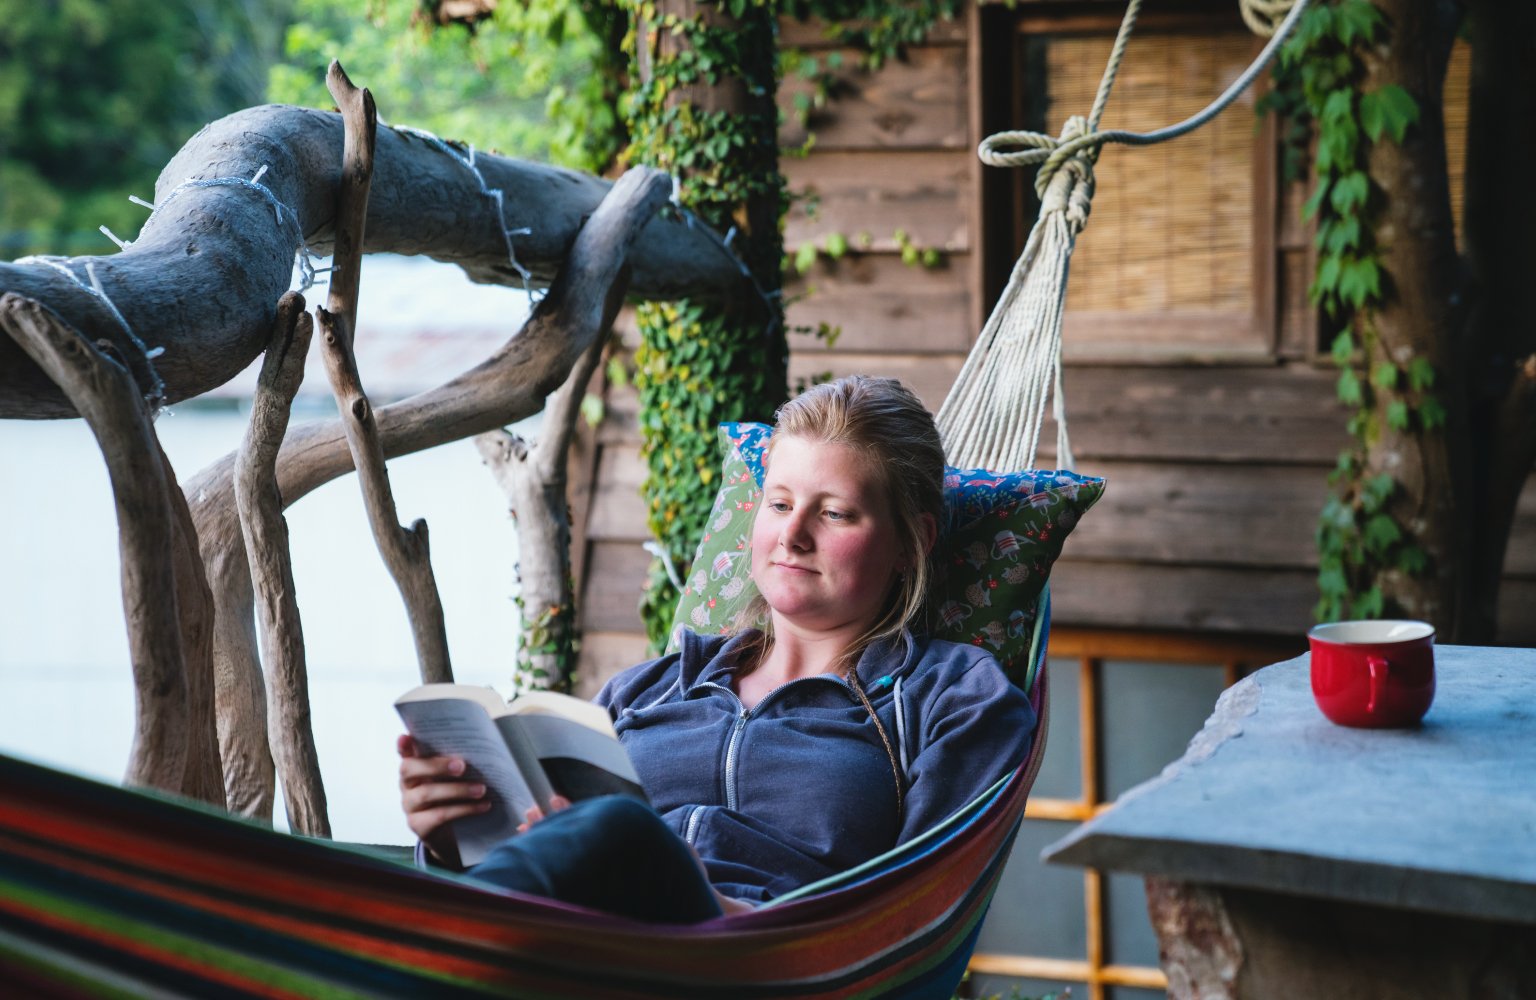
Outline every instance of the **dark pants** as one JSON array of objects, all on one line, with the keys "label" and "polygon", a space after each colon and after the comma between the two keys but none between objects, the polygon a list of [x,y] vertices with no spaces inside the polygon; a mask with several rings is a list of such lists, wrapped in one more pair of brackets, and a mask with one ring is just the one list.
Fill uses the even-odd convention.
[{"label": "dark pants", "polygon": [[507,888],[653,923],[694,923],[722,915],[722,910],[691,849],[645,804],[627,797],[611,796],[582,801],[533,825],[529,830],[500,844],[482,862],[469,870],[471,876]]}]

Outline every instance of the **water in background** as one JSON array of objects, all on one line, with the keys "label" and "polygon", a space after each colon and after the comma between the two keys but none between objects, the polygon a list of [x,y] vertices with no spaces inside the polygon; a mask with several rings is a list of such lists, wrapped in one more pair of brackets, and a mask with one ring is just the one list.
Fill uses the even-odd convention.
[{"label": "water in background", "polygon": [[[0,481],[0,750],[113,782],[121,781],[131,740],[133,696],[120,590],[116,518],[103,460],[84,421],[0,421],[0,452],[8,470]],[[341,840],[401,844],[411,839],[399,811],[394,740],[400,729],[391,701],[420,680],[402,601],[375,548],[355,476],[347,476],[304,497],[286,512],[307,653],[314,726],[334,835]],[[456,679],[509,690],[517,627],[513,593],[517,542],[504,497],[469,440],[390,461],[390,476],[402,523],[422,516],[429,522],[433,565],[443,600]],[[244,406],[232,400],[217,404],[182,404],[159,418],[156,429],[182,481],[239,445],[245,422]],[[501,340],[508,336],[506,290],[470,286],[455,270],[429,264],[434,290],[456,304],[432,312],[433,337],[451,336],[452,310],[483,294],[491,294]],[[323,406],[312,402],[294,416],[294,425],[325,415]],[[324,391],[324,379],[310,377],[305,389]],[[397,271],[376,287],[397,287]],[[366,329],[367,308],[359,319],[360,339]]]}]

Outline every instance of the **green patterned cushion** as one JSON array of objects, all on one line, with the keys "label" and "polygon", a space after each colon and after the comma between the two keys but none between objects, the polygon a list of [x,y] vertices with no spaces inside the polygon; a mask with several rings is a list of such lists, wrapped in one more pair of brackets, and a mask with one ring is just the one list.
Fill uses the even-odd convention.
[{"label": "green patterned cushion", "polygon": [[[982,646],[994,653],[1011,675],[1021,676],[1028,667],[1031,630],[1042,588],[1069,532],[1103,492],[1105,480],[1064,471],[1037,470],[998,475],[983,470],[946,470],[944,486],[946,512],[933,555],[935,578],[929,601],[931,632],[935,637]],[[669,650],[677,648],[683,627],[705,634],[727,632],[757,592],[750,578],[750,532],[755,509],[761,497],[762,456],[772,429],[763,424],[722,424],[720,432],[725,451],[720,490],[673,621]]]}]

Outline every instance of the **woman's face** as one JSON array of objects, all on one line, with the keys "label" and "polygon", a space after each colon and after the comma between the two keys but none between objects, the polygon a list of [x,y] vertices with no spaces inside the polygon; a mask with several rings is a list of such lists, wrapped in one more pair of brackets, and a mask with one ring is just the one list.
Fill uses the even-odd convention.
[{"label": "woman's face", "polygon": [[905,554],[888,497],[864,456],[846,445],[791,437],[776,438],[768,464],[762,501],[752,530],[752,570],[755,583],[779,621],[800,629],[815,631],[851,630],[859,633],[873,623],[882,610]]}]

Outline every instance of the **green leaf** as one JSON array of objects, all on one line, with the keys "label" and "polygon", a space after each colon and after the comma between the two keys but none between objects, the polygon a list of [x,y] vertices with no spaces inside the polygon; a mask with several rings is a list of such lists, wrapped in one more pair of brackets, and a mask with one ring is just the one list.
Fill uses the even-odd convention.
[{"label": "green leaf", "polygon": [[1395,399],[1388,403],[1386,414],[1388,426],[1395,430],[1406,431],[1409,425],[1409,410],[1406,402],[1400,399]]},{"label": "green leaf", "polygon": [[1361,220],[1355,214],[1330,220],[1330,225],[1320,228],[1318,246],[1330,253],[1338,254],[1359,249],[1361,235]]},{"label": "green leaf", "polygon": [[1362,540],[1367,550],[1378,555],[1385,552],[1403,536],[1401,530],[1393,519],[1385,514],[1379,513],[1371,517],[1366,523],[1362,532]]},{"label": "green leaf", "polygon": [[1337,286],[1338,293],[1352,308],[1360,309],[1380,295],[1380,271],[1374,259],[1364,259],[1345,259],[1341,265]]},{"label": "green leaf", "polygon": [[1314,217],[1329,194],[1332,181],[1325,176],[1319,176],[1315,189],[1304,205],[1302,214],[1304,220],[1309,220]]},{"label": "green leaf", "polygon": [[605,416],[605,405],[602,398],[594,394],[585,394],[580,405],[580,412],[589,427],[596,427],[601,424]]},{"label": "green leaf", "polygon": [[1420,112],[1417,101],[1403,88],[1393,83],[1362,95],[1360,107],[1360,120],[1367,134],[1373,142],[1378,141],[1383,134],[1387,134],[1396,142],[1401,143],[1409,127],[1418,121]]},{"label": "green leaf", "polygon": [[824,249],[828,256],[835,260],[845,255],[848,249],[848,242],[845,236],[839,232],[834,232],[827,235],[824,242]]},{"label": "green leaf", "polygon": [[1383,360],[1377,362],[1372,369],[1370,378],[1372,384],[1381,389],[1392,389],[1398,384],[1399,370],[1391,361]]},{"label": "green leaf", "polygon": [[1330,351],[1331,357],[1335,364],[1342,368],[1349,365],[1353,357],[1356,345],[1353,335],[1350,329],[1346,326],[1333,340]]},{"label": "green leaf", "polygon": [[1380,617],[1384,609],[1384,598],[1379,586],[1374,586],[1352,603],[1351,616],[1358,619],[1372,619]]},{"label": "green leaf", "polygon": [[1420,576],[1428,569],[1429,558],[1422,548],[1411,544],[1403,547],[1399,553],[1397,563],[1399,570],[1411,576]]},{"label": "green leaf", "polygon": [[1360,381],[1353,370],[1346,367],[1340,374],[1337,384],[1337,396],[1345,404],[1351,406],[1360,406],[1363,400],[1362,387]]},{"label": "green leaf", "polygon": [[1444,426],[1447,418],[1446,411],[1440,402],[1432,395],[1422,400],[1418,408],[1420,419],[1425,430],[1435,430]]},{"label": "green leaf", "polygon": [[1319,265],[1317,275],[1312,287],[1312,297],[1315,302],[1320,296],[1337,291],[1343,261],[1341,257],[1334,255],[1328,255],[1322,259]]},{"label": "green leaf", "polygon": [[1368,177],[1363,171],[1355,170],[1337,179],[1333,185],[1329,201],[1332,208],[1340,215],[1348,215],[1354,208],[1364,206],[1367,200],[1370,186]]},{"label": "green leaf", "polygon": [[1435,381],[1435,373],[1433,365],[1423,356],[1417,356],[1408,364],[1407,373],[1410,388],[1414,391],[1421,392],[1432,387]]},{"label": "green leaf", "polygon": [[1353,92],[1346,88],[1340,88],[1329,93],[1323,104],[1321,118],[1326,126],[1331,126],[1338,121],[1350,119],[1353,115]]},{"label": "green leaf", "polygon": [[1335,17],[1332,26],[1332,31],[1345,46],[1350,46],[1357,40],[1364,42],[1371,41],[1382,22],[1380,13],[1369,0],[1344,0],[1334,10]]},{"label": "green leaf", "polygon": [[794,265],[798,273],[803,274],[810,270],[815,264],[818,254],[817,247],[812,243],[808,242],[801,245],[795,253]]},{"label": "green leaf", "polygon": [[1319,590],[1324,594],[1337,598],[1346,595],[1348,591],[1347,579],[1341,568],[1336,566],[1332,566],[1319,569],[1318,582]]},{"label": "green leaf", "polygon": [[1379,510],[1396,489],[1396,483],[1389,474],[1382,473],[1368,479],[1362,485],[1362,508],[1369,513],[1373,513]]}]

